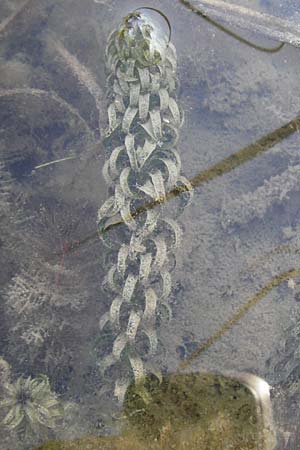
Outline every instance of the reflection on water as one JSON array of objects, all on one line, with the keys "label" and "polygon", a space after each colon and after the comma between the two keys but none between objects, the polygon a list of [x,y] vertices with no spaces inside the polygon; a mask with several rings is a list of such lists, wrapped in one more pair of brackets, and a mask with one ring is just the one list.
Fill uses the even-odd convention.
[{"label": "reflection on water", "polygon": [[[23,3],[7,0],[0,4],[1,73],[0,92],[1,311],[0,410],[2,449],[31,449],[50,439],[73,439],[86,435],[116,435],[125,413],[134,419],[138,410],[150,407],[152,397],[142,389],[138,391],[145,405],[126,412],[112,395],[114,383],[119,379],[120,399],[133,376],[137,382],[149,372],[162,388],[169,375],[181,367],[223,378],[212,373],[251,372],[261,376],[274,387],[272,398],[279,448],[295,448],[298,437],[298,368],[299,198],[298,49],[286,45],[274,53],[260,52],[229,34],[185,8],[182,2],[167,2],[162,10],[172,25],[172,41],[177,49],[177,65],[169,45],[169,67],[164,67],[164,32],[155,36],[163,45],[146,47],[147,35],[133,37],[144,46],[142,56],[137,45],[134,56],[140,61],[138,73],[128,64],[121,69],[111,53],[111,75],[106,83],[105,48],[109,35],[126,15],[140,6],[132,0],[95,2],[30,0]],[[227,424],[237,440],[241,426],[217,419],[223,412],[209,411],[185,430],[178,425],[186,422],[177,406],[164,397],[163,402],[171,408],[175,422],[166,418],[156,445],[167,445],[170,434],[181,442],[191,426],[197,443],[226,436]],[[249,34],[248,27],[244,33],[240,27],[237,34],[259,47],[274,48],[264,37]],[[256,11],[277,13],[277,3],[255,2]],[[98,209],[103,203],[102,213],[107,221],[99,230],[109,249],[99,240],[97,228]],[[131,448],[125,437],[103,439],[101,449],[121,439],[122,448]],[[278,15],[292,21],[295,11],[289,1]],[[211,407],[213,396],[207,386],[201,388]],[[200,430],[209,421],[210,438]],[[185,207],[191,189],[194,193],[194,201]],[[151,0],[148,7],[162,8],[158,1]],[[104,138],[107,115],[110,133]],[[108,196],[113,196],[115,204],[107,205]],[[126,46],[122,48],[124,58],[129,58]],[[132,17],[129,38],[136,23]],[[182,389],[188,389],[189,382],[185,380]],[[224,407],[232,406],[227,398]]]}]

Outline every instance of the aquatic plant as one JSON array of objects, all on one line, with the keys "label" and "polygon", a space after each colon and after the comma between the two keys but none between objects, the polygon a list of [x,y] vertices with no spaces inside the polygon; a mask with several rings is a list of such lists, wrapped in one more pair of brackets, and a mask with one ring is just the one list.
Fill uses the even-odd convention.
[{"label": "aquatic plant", "polygon": [[[39,83],[35,84],[30,84],[31,87],[35,86],[41,90],[34,89],[30,90],[29,87],[22,90],[23,86],[20,87],[16,86],[19,89],[10,89],[6,96],[3,95],[2,100],[8,103],[8,95],[10,95],[10,103],[14,105],[15,104],[23,104],[25,97],[26,99],[26,112],[30,117],[34,112],[37,108],[39,112],[39,107],[40,103],[45,104],[51,104],[50,113],[53,109],[54,114],[57,109],[58,111],[65,112],[65,116],[71,120],[72,118],[76,119],[75,125],[73,124],[74,128],[78,128],[83,131],[90,135],[89,127],[91,127],[91,124],[88,118],[88,114],[84,114],[83,102],[79,101],[74,104],[79,105],[80,112],[79,116],[74,109],[74,112],[60,101],[59,102],[58,93],[62,94],[63,92],[63,97],[69,101],[71,106],[76,109],[73,104],[73,95],[69,98],[67,94],[65,97],[65,90],[63,89],[60,90],[61,85],[57,81],[60,79],[54,77],[51,79],[50,88],[46,81],[46,71],[43,76],[43,82],[41,87]],[[77,49],[79,60],[80,58],[80,47],[79,49],[73,46],[72,45],[73,39],[69,40],[65,40],[66,35],[64,32],[60,38],[66,47],[66,48],[62,47],[61,41],[58,45],[53,46],[57,53],[55,60],[53,59],[52,64],[55,69],[55,72],[63,71],[64,76],[67,84],[71,85],[72,81],[71,77],[67,76],[66,75],[70,69],[74,69],[73,72],[73,76],[79,74],[78,76],[73,78],[81,89],[85,90],[84,89],[92,94],[92,89],[85,89],[89,87],[89,78],[86,83],[83,71],[82,73],[82,68],[76,72],[75,68],[78,68],[78,60],[74,62],[74,54],[77,54]],[[51,288],[54,292],[55,296],[55,304],[59,299],[59,303],[62,304],[65,302],[66,307],[64,316],[60,311],[59,314],[60,318],[63,315],[63,318],[66,322],[68,319],[70,323],[74,324],[74,315],[70,313],[68,306],[74,307],[81,298],[82,301],[82,289],[77,288],[77,294],[75,298],[75,291],[72,291],[70,296],[63,283],[64,275],[60,275],[57,279],[59,281],[56,281],[52,266],[51,270],[51,274],[49,275],[49,279],[51,283],[47,283],[47,286]],[[217,176],[220,176],[226,173],[226,165],[225,164],[217,166],[211,170],[206,170],[204,176],[202,172],[199,177],[195,180],[195,184],[199,179],[199,185],[203,182],[209,181],[213,179]],[[24,321],[24,329],[26,329],[26,334],[20,333],[20,328],[17,328],[17,321],[10,321],[14,323],[13,324],[10,331],[14,333],[17,337],[21,338],[26,337],[26,340],[29,334],[31,338],[38,337],[37,331],[33,326],[33,333],[31,333],[32,328],[28,327],[28,324]],[[53,362],[53,356],[49,365],[49,373],[47,369],[45,372],[49,375],[51,374],[50,370],[54,371],[55,377],[50,377],[54,382],[54,378],[56,378],[58,369],[63,370],[66,364],[66,358],[61,358],[60,360],[56,359]],[[21,262],[23,262],[24,255],[28,255],[26,257],[26,261],[33,256],[33,251],[31,251],[31,241],[28,240],[28,233],[26,237],[22,236],[22,240],[26,243],[26,248],[24,245],[23,248]],[[53,321],[54,322],[49,323],[47,328],[51,330],[52,335],[56,337],[56,342],[61,344],[62,340],[62,334],[58,332],[58,329],[51,325],[58,324],[56,316]],[[47,242],[47,246],[46,244],[45,247],[50,248],[55,238],[58,243],[58,236],[52,232],[54,230],[50,229],[47,235],[47,239],[40,239],[40,244]],[[63,271],[62,263],[64,256],[64,252],[62,249],[62,257],[61,255],[59,249],[52,258],[56,265],[58,271]],[[13,360],[20,364],[20,360],[23,355],[27,356],[23,349],[24,347],[20,346],[19,342],[15,341],[15,347],[16,351]],[[66,349],[66,354],[70,355],[75,354],[78,347],[78,333],[76,339],[76,343],[75,351],[71,348],[70,344],[72,340],[64,339],[66,345],[68,345],[68,349]],[[47,302],[40,306],[43,313],[43,317],[49,319],[48,309],[46,309]],[[46,89],[54,88],[57,87],[58,92],[56,96],[52,96],[51,89],[48,96],[46,93]],[[34,369],[34,367],[40,367],[40,358],[38,357],[31,366],[30,370]],[[83,210],[82,208],[80,213],[77,217],[77,213],[73,215],[77,218],[77,220],[82,222],[82,218],[86,214],[82,214]],[[62,294],[58,300],[57,289],[63,286],[64,287],[63,296]],[[28,32],[23,34],[30,39],[32,26],[28,26]],[[40,64],[41,66],[49,68],[49,64],[45,64],[46,59],[41,59]],[[30,354],[35,345],[35,341],[31,340],[30,346],[28,344],[28,349],[30,348]],[[47,342],[46,348],[49,352],[52,357],[54,352],[51,349],[49,344]],[[19,133],[24,141],[26,132],[22,129]],[[91,262],[94,258],[91,255],[89,251],[85,251],[88,253],[87,257]],[[39,316],[37,321],[32,319],[32,324],[34,325],[40,321],[41,317]],[[12,241],[16,242],[15,241],[10,233],[9,237],[10,245]],[[41,133],[41,140],[48,142],[44,137],[44,133]],[[243,164],[247,160],[239,160],[237,165]],[[20,314],[18,320],[22,320],[22,318],[25,318],[25,314]],[[36,275],[30,268],[29,272],[32,277]],[[66,51],[67,46],[70,50],[69,54],[72,54],[72,59]],[[228,171],[233,169],[234,167],[227,164]],[[91,320],[89,320],[89,324],[88,331],[92,334],[90,326]],[[44,114],[45,120],[49,119],[49,114]],[[83,145],[84,151],[85,152],[81,152],[86,154],[87,146]],[[23,277],[23,272],[19,273],[19,271],[15,274]],[[32,8],[32,17],[34,13],[35,15],[36,8]],[[17,26],[13,32],[19,32],[19,27]],[[85,123],[80,117],[84,117],[87,123],[87,126]],[[66,260],[66,268],[69,268],[70,266]],[[57,249],[59,244],[56,243],[56,247],[54,244],[54,249]],[[15,284],[13,279],[13,283],[8,286],[10,291],[12,284]],[[94,297],[94,292],[90,296],[89,300]],[[82,262],[82,258],[77,258],[81,264]],[[122,311],[123,317],[125,317],[126,312]],[[55,45],[59,41],[55,37]],[[52,115],[55,116],[51,112],[50,117],[52,123]],[[47,249],[47,262],[48,260],[49,252]],[[70,89],[73,93],[74,90],[72,85]],[[45,157],[41,162],[48,161]],[[17,45],[14,45],[15,51],[17,51]],[[39,281],[38,279],[34,285],[38,285]],[[38,108],[34,107],[36,101]],[[39,59],[44,55],[39,54]],[[97,73],[97,71],[94,67],[94,73]],[[96,117],[96,109],[93,113]],[[57,147],[60,152],[60,147],[58,144]],[[37,175],[41,175],[39,171],[37,171]],[[80,207],[82,206],[82,202],[80,199]],[[85,238],[82,242],[88,242]],[[95,252],[93,255],[99,250],[95,248]],[[3,257],[3,261],[5,261],[7,257]],[[59,384],[61,384],[61,378],[59,378]],[[40,255],[38,255],[37,259],[40,260]],[[90,60],[96,60],[96,58],[91,58]],[[42,89],[45,89],[45,93],[42,92]],[[221,168],[220,171],[218,172],[217,168]],[[48,102],[43,102],[45,98]],[[33,301],[37,298],[33,297],[32,299]],[[34,366],[36,362],[39,366]],[[54,195],[58,196],[57,191]],[[170,251],[168,254],[171,259]],[[79,365],[74,364],[75,368]],[[67,16],[61,16],[63,19]],[[32,100],[30,100],[30,95],[32,96]],[[12,126],[11,129],[17,129]],[[141,296],[141,305],[143,300]],[[81,38],[78,42],[82,42]],[[201,64],[203,67],[203,59]],[[43,169],[43,173],[47,173]],[[28,305],[30,308],[30,304],[28,301]],[[6,351],[6,355],[10,353]],[[31,5],[35,2],[31,2],[30,1]],[[198,79],[198,78],[195,74],[195,78]],[[22,50],[23,56],[25,54]],[[51,76],[49,73],[49,80]],[[80,89],[75,90],[79,92]],[[10,146],[18,148],[13,145]],[[11,148],[9,148],[10,152],[11,154]],[[114,256],[115,254],[113,251],[112,253]],[[125,355],[125,348],[123,353]],[[37,29],[40,27],[34,27]],[[192,57],[195,57],[194,53]],[[100,63],[101,61],[101,55],[100,57]],[[40,97],[41,101],[38,101]],[[42,114],[36,113],[38,114],[42,116]],[[38,163],[41,160],[37,160]],[[50,168],[56,168],[54,166]],[[68,252],[68,256],[69,254],[72,252]],[[86,264],[82,264],[83,267]],[[55,287],[54,285],[54,281],[55,279]],[[16,288],[18,285],[16,282]],[[29,300],[29,294],[27,298]],[[7,302],[7,306],[10,307]],[[52,306],[52,312],[54,309]],[[91,307],[90,310],[94,310]],[[66,10],[65,14],[68,12]],[[35,117],[33,114],[33,119]],[[53,237],[50,236],[51,233]],[[50,241],[51,238],[53,241]],[[17,297],[14,298],[17,300]],[[82,34],[86,37],[86,35]],[[47,39],[47,43],[49,42]],[[35,66],[33,63],[33,67]],[[59,67],[59,71],[57,70]],[[33,135],[36,133],[32,133]],[[52,289],[53,287],[56,289]],[[19,299],[20,301],[23,299]]]},{"label": "aquatic plant", "polygon": [[51,391],[48,378],[44,375],[40,375],[39,377],[35,378],[28,377],[28,378],[19,377],[15,383],[4,385],[4,399],[0,403],[0,408],[5,410],[6,414],[1,424],[11,430],[16,430],[20,432],[33,433],[37,433],[41,428],[54,429],[57,424],[57,420],[62,417],[63,409],[55,393]]},{"label": "aquatic plant", "polygon": [[[110,265],[105,282],[106,290],[111,297],[111,308],[100,320],[100,330],[111,329],[113,338],[111,353],[99,362],[102,373],[121,361],[118,371],[123,375],[116,380],[115,395],[121,400],[124,396],[129,379],[126,369],[132,372],[137,382],[149,371],[160,376],[158,371],[150,367],[149,357],[155,354],[158,347],[157,326],[157,317],[171,314],[169,299],[172,284],[170,272],[174,263],[174,251],[181,241],[181,228],[173,218],[163,217],[164,203],[169,192],[182,189],[184,193],[180,199],[185,205],[191,196],[192,186],[181,174],[181,161],[176,147],[178,132],[184,118],[176,101],[176,49],[169,40],[169,23],[165,23],[166,31],[157,26],[153,20],[154,10],[143,8],[126,16],[118,30],[114,31],[109,38],[106,53],[108,72],[108,128],[105,140],[107,158],[103,170],[111,195],[99,210],[98,221],[100,236],[110,252]],[[122,221],[122,226],[113,227]],[[144,206],[152,203],[152,207]]]}]

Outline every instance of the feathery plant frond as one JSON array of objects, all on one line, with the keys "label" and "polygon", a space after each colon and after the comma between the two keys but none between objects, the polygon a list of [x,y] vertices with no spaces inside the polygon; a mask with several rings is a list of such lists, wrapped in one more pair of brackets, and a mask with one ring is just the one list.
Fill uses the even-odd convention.
[{"label": "feathery plant frond", "polygon": [[[172,285],[170,272],[174,266],[174,251],[180,243],[182,232],[180,227],[174,219],[162,215],[167,192],[184,187],[183,200],[185,204],[191,199],[192,186],[181,174],[181,162],[176,146],[183,115],[176,101],[176,69],[177,61],[175,48],[170,41],[170,26],[166,19],[150,8],[142,8],[126,16],[119,28],[110,35],[106,51],[108,73],[108,129],[105,140],[107,158],[102,171],[112,194],[101,207],[98,214],[98,225],[101,238],[111,253],[109,269],[104,283],[111,298],[110,310],[101,317],[99,326],[103,334],[110,330],[112,338],[111,353],[98,363],[103,374],[118,366],[114,393],[121,402],[129,382],[128,372],[132,373],[137,383],[149,372],[161,377],[160,371],[150,367],[150,358],[158,349],[157,322],[159,318],[171,315],[169,300]],[[135,214],[141,207],[150,202],[156,202],[156,207]],[[166,23],[166,31],[153,20],[153,14]],[[110,230],[110,225],[122,221],[124,225]]]},{"label": "feathery plant frond", "polygon": [[0,409],[4,410],[6,414],[1,424],[11,430],[15,430],[18,432],[32,433],[37,434],[41,428],[52,429],[56,427],[58,418],[62,418],[63,413],[63,409],[55,393],[51,391],[48,378],[44,375],[40,375],[39,377],[35,378],[28,377],[28,378],[19,377],[15,383],[4,385],[4,398],[0,403]]}]

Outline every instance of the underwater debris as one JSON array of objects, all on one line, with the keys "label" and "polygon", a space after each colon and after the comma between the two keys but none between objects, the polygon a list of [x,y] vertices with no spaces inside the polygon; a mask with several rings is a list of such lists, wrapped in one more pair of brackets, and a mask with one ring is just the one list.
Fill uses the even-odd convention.
[{"label": "underwater debris", "polygon": [[292,290],[295,290],[296,286],[296,283],[294,279],[293,278],[289,278],[287,281],[288,288]]},{"label": "underwater debris", "polygon": [[52,161],[46,162],[42,164],[35,166],[33,170],[34,170],[50,166],[51,165],[55,164],[69,160],[75,159],[78,157],[74,156],[69,156],[64,158],[63,158]]},{"label": "underwater debris", "polygon": [[2,426],[6,427],[10,430],[16,430],[21,433],[29,434],[32,433],[36,434],[41,428],[54,429],[57,425],[58,419],[62,418],[63,413],[63,409],[55,393],[51,391],[48,378],[44,375],[40,375],[39,377],[35,378],[28,377],[28,378],[19,377],[15,383],[4,385],[4,398],[0,403],[0,409],[5,410],[6,414],[1,423]]},{"label": "underwater debris", "polygon": [[236,224],[243,225],[255,218],[261,219],[265,215],[266,211],[276,203],[280,203],[288,198],[288,194],[294,191],[300,190],[300,165],[297,165],[289,167],[284,172],[265,181],[263,185],[258,188],[254,191],[243,195],[239,198],[232,200],[225,205],[222,212],[222,223],[224,228],[227,228]]}]

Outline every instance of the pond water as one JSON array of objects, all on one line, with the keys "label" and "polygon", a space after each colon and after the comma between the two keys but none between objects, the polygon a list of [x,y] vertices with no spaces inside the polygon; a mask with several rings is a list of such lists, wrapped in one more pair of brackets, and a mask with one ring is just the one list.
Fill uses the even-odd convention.
[{"label": "pond water", "polygon": [[[202,440],[185,447],[184,428],[174,449],[211,448],[223,448],[217,439],[212,445],[204,440],[227,434],[226,410],[236,396],[250,415],[233,427],[235,436],[247,425],[271,420],[256,389],[261,378],[270,386],[273,421],[268,430],[278,439],[256,444],[250,440],[245,448],[292,449],[299,448],[300,312],[300,167],[299,146],[300,49],[299,13],[296,0],[248,0],[147,1],[147,7],[159,10],[139,10],[154,28],[157,46],[144,49],[139,68],[123,80],[114,61],[115,38],[105,54],[109,36],[129,13],[144,5],[134,0],[63,0],[2,0],[0,7],[0,249],[1,316],[0,339],[0,450],[26,450],[39,448],[145,448],[145,444],[113,441],[122,435],[122,423],[141,412],[135,404],[124,407],[125,395],[139,396],[139,408],[156,420],[161,409],[150,410],[149,386],[132,393],[128,384],[148,374],[156,386],[175,383],[179,410],[185,400],[205,392],[206,414],[189,416]],[[172,404],[172,420],[167,414],[157,433],[152,435],[144,421],[137,422],[153,441],[148,448],[167,448],[173,431],[188,419],[178,413],[166,391],[156,404]],[[218,396],[220,412],[209,409]],[[210,438],[200,433],[203,427],[212,430]],[[155,76],[163,81],[155,92]],[[164,70],[164,58],[168,58],[168,76]],[[81,438],[79,445],[66,442]],[[131,149],[134,136],[137,155]],[[131,17],[129,30],[137,23]],[[123,58],[129,58],[124,45]],[[177,64],[172,45],[177,49]]]}]

